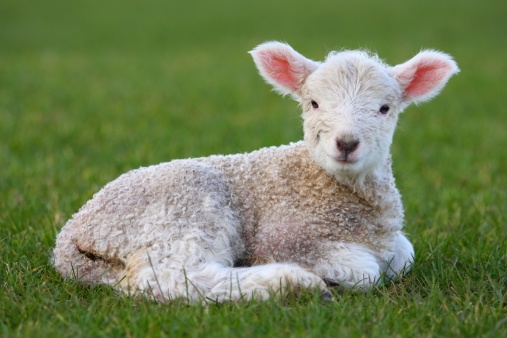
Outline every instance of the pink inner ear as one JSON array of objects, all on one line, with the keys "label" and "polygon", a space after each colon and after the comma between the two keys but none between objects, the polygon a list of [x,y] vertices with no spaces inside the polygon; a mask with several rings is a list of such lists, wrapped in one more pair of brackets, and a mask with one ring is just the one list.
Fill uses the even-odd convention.
[{"label": "pink inner ear", "polygon": [[405,95],[408,97],[415,97],[422,96],[426,94],[440,85],[445,77],[451,70],[451,66],[447,62],[435,60],[433,62],[427,65],[419,67],[413,75],[412,80],[408,86],[405,90]]},{"label": "pink inner ear", "polygon": [[262,61],[264,68],[271,78],[279,84],[283,86],[292,90],[297,90],[299,86],[298,81],[291,69],[291,63],[287,59],[287,58],[275,56],[270,53],[263,53],[262,57]]}]

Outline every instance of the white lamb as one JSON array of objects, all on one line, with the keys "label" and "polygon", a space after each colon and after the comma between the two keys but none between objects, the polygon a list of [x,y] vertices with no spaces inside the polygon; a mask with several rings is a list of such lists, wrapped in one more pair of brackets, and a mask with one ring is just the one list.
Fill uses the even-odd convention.
[{"label": "white lamb", "polygon": [[304,140],[287,146],[266,148],[246,154],[179,160],[128,172],[107,185],[82,207],[63,228],[57,238],[53,264],[65,278],[76,277],[83,281],[108,284],[129,294],[142,294],[159,302],[182,297],[191,302],[213,300],[266,299],[274,294],[284,294],[296,288],[317,288],[329,297],[328,284],[367,291],[384,274],[395,277],[408,268],[413,261],[414,249],[402,232],[403,212],[401,200],[392,175],[389,151],[399,113],[410,104],[428,100],[435,96],[459,69],[450,56],[436,51],[423,51],[407,62],[393,67],[384,64],[377,56],[361,51],[331,52],[323,63],[307,59],[282,42],[268,42],[258,46],[251,53],[261,75],[281,93],[291,95],[303,106]]}]

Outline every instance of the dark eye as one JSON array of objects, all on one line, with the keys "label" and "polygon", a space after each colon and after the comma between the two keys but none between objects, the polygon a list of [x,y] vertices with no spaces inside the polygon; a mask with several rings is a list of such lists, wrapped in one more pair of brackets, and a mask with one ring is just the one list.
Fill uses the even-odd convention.
[{"label": "dark eye", "polygon": [[311,104],[313,108],[319,108],[319,106],[317,102],[313,100],[311,100]]},{"label": "dark eye", "polygon": [[379,111],[382,114],[387,114],[390,109],[391,108],[387,105],[383,105],[383,107],[382,105]]}]

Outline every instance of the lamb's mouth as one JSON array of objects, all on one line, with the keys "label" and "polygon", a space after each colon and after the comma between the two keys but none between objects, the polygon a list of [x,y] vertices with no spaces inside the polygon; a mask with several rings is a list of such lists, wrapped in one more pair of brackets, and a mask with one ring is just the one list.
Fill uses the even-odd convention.
[{"label": "lamb's mouth", "polygon": [[347,155],[334,156],[330,155],[328,156],[334,161],[340,164],[346,166],[350,166],[360,161]]}]

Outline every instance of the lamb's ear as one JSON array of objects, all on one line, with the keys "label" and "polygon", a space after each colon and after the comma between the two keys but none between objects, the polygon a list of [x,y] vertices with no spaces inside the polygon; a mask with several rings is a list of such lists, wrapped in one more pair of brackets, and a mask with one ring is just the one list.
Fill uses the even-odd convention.
[{"label": "lamb's ear", "polygon": [[258,46],[250,52],[261,75],[267,82],[274,86],[275,89],[283,95],[290,94],[296,98],[300,97],[300,91],[307,77],[318,67],[318,63],[308,59],[296,52],[293,48],[286,44],[279,42],[267,42]]},{"label": "lamb's ear", "polygon": [[391,68],[390,73],[393,78],[397,81],[404,92],[404,99],[407,104],[412,103],[417,103],[426,101],[436,96],[445,85],[451,76],[459,72],[459,69],[452,57],[442,52],[428,50],[421,52],[411,59],[404,63]]}]

